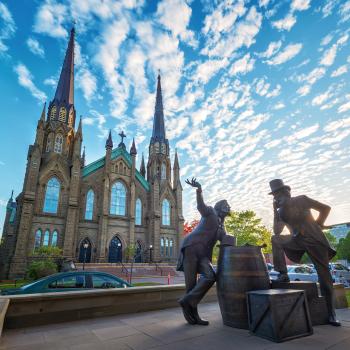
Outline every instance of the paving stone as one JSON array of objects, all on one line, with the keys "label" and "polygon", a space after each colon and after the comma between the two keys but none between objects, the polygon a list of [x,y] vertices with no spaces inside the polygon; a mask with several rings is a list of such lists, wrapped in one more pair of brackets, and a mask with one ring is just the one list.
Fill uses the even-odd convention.
[{"label": "paving stone", "polygon": [[112,340],[107,343],[111,345],[114,343],[115,344],[123,343],[133,350],[143,350],[150,349],[163,344],[162,342],[156,339],[145,334],[135,334],[130,336],[116,339]]},{"label": "paving stone", "polygon": [[137,329],[130,326],[118,326],[116,327],[108,327],[104,328],[94,329],[91,331],[101,340],[107,340],[115,338],[119,338],[128,336],[140,333]]}]

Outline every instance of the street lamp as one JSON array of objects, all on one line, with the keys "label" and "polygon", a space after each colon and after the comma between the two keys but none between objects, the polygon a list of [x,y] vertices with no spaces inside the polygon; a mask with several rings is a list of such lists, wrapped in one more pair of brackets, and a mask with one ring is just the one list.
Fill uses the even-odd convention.
[{"label": "street lamp", "polygon": [[153,245],[150,245],[149,249],[150,251],[150,263],[152,263],[152,255]]},{"label": "street lamp", "polygon": [[88,246],[89,248],[89,244],[90,243],[87,242],[83,243],[84,253],[83,267],[83,271],[85,268],[86,258],[87,250]]}]

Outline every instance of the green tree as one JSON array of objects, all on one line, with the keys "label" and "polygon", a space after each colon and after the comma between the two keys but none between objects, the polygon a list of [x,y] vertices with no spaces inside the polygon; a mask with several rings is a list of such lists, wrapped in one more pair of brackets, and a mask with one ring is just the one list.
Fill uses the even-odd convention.
[{"label": "green tree", "polygon": [[350,231],[345,238],[340,239],[337,248],[337,255],[339,259],[345,259],[350,260]]},{"label": "green tree", "polygon": [[230,234],[235,236],[237,241],[237,246],[241,246],[245,244],[249,244],[258,246],[265,245],[267,246],[263,249],[264,253],[269,253],[272,251],[271,238],[272,232],[264,226],[261,219],[257,217],[255,212],[251,210],[244,211],[232,211],[230,215],[226,218],[225,223],[226,232]]}]

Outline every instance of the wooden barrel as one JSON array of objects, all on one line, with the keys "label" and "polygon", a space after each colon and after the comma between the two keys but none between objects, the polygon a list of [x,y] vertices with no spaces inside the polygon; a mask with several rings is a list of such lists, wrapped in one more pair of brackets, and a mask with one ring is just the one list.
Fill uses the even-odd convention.
[{"label": "wooden barrel", "polygon": [[248,329],[248,320],[246,300],[246,292],[250,291],[266,289],[270,289],[270,281],[265,261],[260,247],[252,246],[243,246],[239,247],[223,245],[220,248],[217,272],[217,293],[221,312],[224,324],[231,327]]}]

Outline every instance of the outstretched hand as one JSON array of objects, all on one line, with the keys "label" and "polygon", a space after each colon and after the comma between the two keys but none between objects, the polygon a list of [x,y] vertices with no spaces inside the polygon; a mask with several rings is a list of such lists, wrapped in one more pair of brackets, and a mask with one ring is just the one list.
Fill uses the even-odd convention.
[{"label": "outstretched hand", "polygon": [[195,180],[197,179],[193,177],[191,180],[191,181],[188,179],[185,180],[186,183],[193,187],[201,189],[199,188],[201,188],[201,184]]}]

